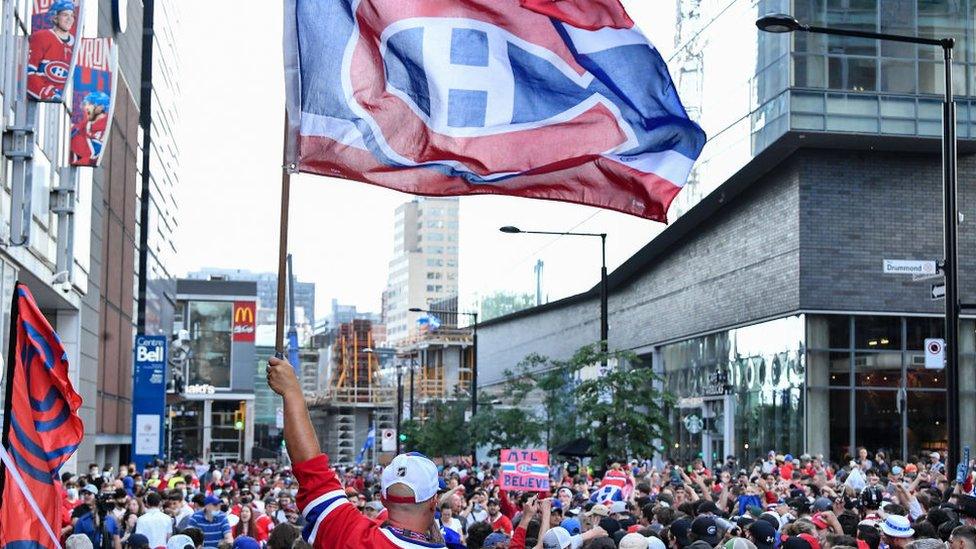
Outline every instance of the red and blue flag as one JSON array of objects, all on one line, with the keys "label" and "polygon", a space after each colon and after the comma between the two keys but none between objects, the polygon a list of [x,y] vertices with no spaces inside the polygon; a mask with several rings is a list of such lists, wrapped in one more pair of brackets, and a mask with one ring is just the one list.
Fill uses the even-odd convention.
[{"label": "red and blue flag", "polygon": [[67,356],[60,339],[37,306],[28,288],[22,284],[17,284],[11,317],[12,324],[10,358],[5,379],[7,384],[1,457],[3,467],[0,479],[0,549],[59,548],[58,540],[50,538],[61,529],[62,511],[60,469],[78,447],[85,430],[77,412],[82,402],[69,380]]},{"label": "red and blue flag", "polygon": [[661,55],[636,27],[617,0],[423,0],[289,0],[285,2],[285,46],[289,123],[288,156],[299,171],[358,180],[413,194],[430,196],[496,194],[573,202],[615,210],[664,222],[669,206],[684,184],[705,143],[705,134],[686,114]]}]

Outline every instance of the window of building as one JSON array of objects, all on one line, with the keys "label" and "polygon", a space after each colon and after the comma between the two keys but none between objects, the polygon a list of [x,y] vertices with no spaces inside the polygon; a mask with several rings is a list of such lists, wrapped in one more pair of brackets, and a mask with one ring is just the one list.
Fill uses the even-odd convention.
[{"label": "window of building", "polygon": [[188,311],[191,353],[188,367],[187,380],[188,385],[211,385],[218,388],[230,388],[233,302],[201,301],[190,301],[188,307]]}]

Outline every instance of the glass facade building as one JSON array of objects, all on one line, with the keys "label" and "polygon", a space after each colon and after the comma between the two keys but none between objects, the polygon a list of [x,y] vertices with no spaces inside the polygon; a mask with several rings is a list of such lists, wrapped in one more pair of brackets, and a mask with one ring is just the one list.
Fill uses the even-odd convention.
[{"label": "glass facade building", "polygon": [[806,24],[935,38],[955,37],[954,89],[958,97],[957,130],[959,139],[976,139],[976,48],[974,44],[976,0],[740,0],[721,2],[710,0],[679,0],[675,53],[668,60],[679,92],[690,116],[701,124],[709,139],[686,187],[676,201],[671,216],[680,216],[711,191],[788,133],[811,137],[820,134],[860,135],[863,148],[896,138],[914,137],[941,138],[941,102],[944,91],[944,72],[941,48],[806,33],[774,34],[759,32],[754,22],[763,15],[776,12],[792,14]]},{"label": "glass facade building", "polygon": [[[733,454],[745,462],[763,456],[770,450],[798,453],[805,448],[827,448],[827,457],[840,462],[861,446],[901,460],[933,451],[947,451],[945,371],[925,368],[924,339],[944,336],[943,318],[927,317],[801,314],[664,345],[653,355],[667,390],[678,398],[671,415],[672,441],[671,455],[686,459],[701,456],[709,463]],[[961,331],[960,399],[963,417],[970,417],[976,407],[976,322],[964,319]],[[974,438],[972,421],[961,425],[963,440]]]}]

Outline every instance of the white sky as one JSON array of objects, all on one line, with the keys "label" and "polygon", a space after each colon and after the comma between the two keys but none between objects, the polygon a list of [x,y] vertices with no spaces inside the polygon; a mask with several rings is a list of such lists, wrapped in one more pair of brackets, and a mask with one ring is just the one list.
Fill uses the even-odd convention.
[{"label": "white sky", "polygon": [[[284,103],[280,3],[260,2],[241,10],[239,0],[208,0],[183,6],[182,145],[178,254],[174,272],[181,274],[203,267],[243,268],[258,271],[275,271],[277,260],[282,124]],[[573,230],[608,233],[608,263],[612,270],[665,228],[660,224],[595,208],[535,200],[501,197],[461,197],[460,291],[463,302],[497,290],[535,292],[534,266],[537,259],[545,261],[544,291],[552,301],[587,289],[599,281],[599,240],[501,234],[497,229],[505,224],[540,230]],[[357,182],[305,175],[292,178],[290,250],[294,255],[296,276],[316,284],[319,317],[333,297],[366,310],[378,310],[392,252],[393,211],[411,196]],[[666,57],[673,51],[674,0],[622,0],[631,16]],[[215,32],[214,21],[233,33]]]}]

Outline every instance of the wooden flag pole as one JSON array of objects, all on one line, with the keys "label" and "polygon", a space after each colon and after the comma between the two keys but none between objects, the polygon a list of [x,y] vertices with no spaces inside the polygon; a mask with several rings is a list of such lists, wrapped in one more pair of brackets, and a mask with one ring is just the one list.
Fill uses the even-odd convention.
[{"label": "wooden flag pole", "polygon": [[[286,112],[284,134],[281,194],[281,202],[279,236],[279,250],[277,284],[275,355],[278,358],[285,358],[284,338],[285,333],[286,292],[287,270],[290,177],[293,167],[290,163],[287,154],[288,126],[289,122]],[[298,365],[291,365],[297,368]]]}]

